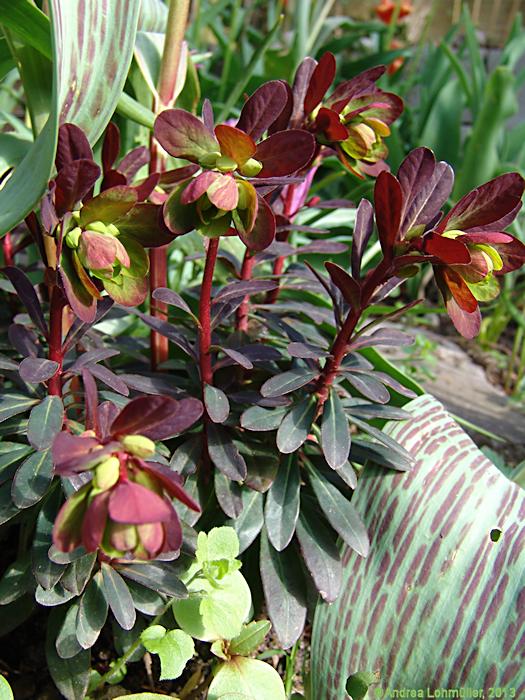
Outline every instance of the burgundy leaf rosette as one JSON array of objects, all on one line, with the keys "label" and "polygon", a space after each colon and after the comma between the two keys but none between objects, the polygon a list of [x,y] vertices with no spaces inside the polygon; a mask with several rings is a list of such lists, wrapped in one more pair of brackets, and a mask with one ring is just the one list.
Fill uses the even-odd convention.
[{"label": "burgundy leaf rosette", "polygon": [[264,196],[268,189],[290,182],[289,177],[306,166],[314,156],[315,140],[311,134],[301,129],[290,129],[272,134],[258,143],[259,138],[275,119],[285,105],[287,97],[286,91],[281,81],[273,81],[264,87],[263,93],[269,97],[264,105],[261,100],[262,93],[255,94],[246,102],[236,127],[226,124],[214,125],[209,104],[204,108],[203,120],[182,109],[173,109],[162,112],[156,119],[154,133],[160,144],[171,156],[187,160],[199,167],[192,176],[176,186],[164,204],[165,225],[176,235],[183,234],[195,229],[209,237],[238,234],[247,247],[253,250],[261,250],[269,246],[274,238],[276,225],[272,209]]},{"label": "burgundy leaf rosette", "polygon": [[[57,267],[67,300],[76,315],[85,322],[93,322],[97,303],[104,290],[112,299],[126,306],[136,306],[145,300],[148,288],[149,259],[145,248],[164,244],[174,239],[163,223],[160,205],[145,202],[158,182],[158,173],[134,184],[130,184],[149,157],[147,149],[141,148],[133,150],[115,165],[120,147],[120,139],[117,127],[111,124],[106,133],[103,146],[103,170],[94,162],[92,150],[84,133],[76,125],[66,124],[60,127],[56,159],[57,174],[41,204],[41,220],[45,234],[55,236],[57,241]],[[103,177],[100,194],[94,195],[94,188],[102,173]]]},{"label": "burgundy leaf rosette", "polygon": [[155,453],[155,441],[165,439],[186,430],[202,415],[202,403],[193,397],[177,400],[163,396],[149,396],[133,399],[117,415],[112,404],[103,404],[100,408],[100,429],[75,436],[63,430],[54,440],[52,451],[56,474],[65,477],[76,477],[90,473],[92,478],[67,499],[58,514],[53,528],[53,543],[59,551],[70,552],[82,545],[89,553],[98,550],[103,557],[122,561],[177,557],[182,543],[182,529],[172,498],[193,510],[200,511],[199,505],[184,491],[182,478],[168,467],[152,459]]},{"label": "burgundy leaf rosette", "polygon": [[433,265],[436,282],[443,296],[448,313],[457,330],[465,337],[472,338],[479,333],[481,318],[478,302],[493,300],[499,293],[498,277],[521,267],[525,261],[525,245],[504,230],[515,218],[521,207],[525,181],[518,173],[503,174],[468,193],[444,216],[441,210],[451,193],[454,180],[453,171],[447,163],[436,161],[432,152],[424,147],[411,152],[400,166],[397,177],[387,172],[381,173],[376,182],[374,197],[377,227],[385,261],[390,261],[394,269],[405,276],[413,270],[414,263],[428,261]]}]

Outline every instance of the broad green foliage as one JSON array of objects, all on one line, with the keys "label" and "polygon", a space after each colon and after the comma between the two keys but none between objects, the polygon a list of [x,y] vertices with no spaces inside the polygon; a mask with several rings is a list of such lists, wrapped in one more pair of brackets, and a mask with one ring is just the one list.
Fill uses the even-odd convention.
[{"label": "broad green foliage", "polygon": [[[0,193],[0,232],[4,234],[20,221],[35,205],[43,193],[52,172],[57,142],[58,129],[61,123],[71,122],[84,129],[92,143],[99,137],[112,115],[123,88],[132,56],[140,4],[139,0],[118,0],[110,5],[108,0],[94,0],[88,4],[77,0],[70,0],[66,3],[52,0],[50,7],[52,18],[51,52],[53,71],[53,83],[49,118],[34,144]],[[11,31],[24,31],[27,14],[16,14],[10,25]],[[0,8],[0,24],[4,14],[9,18],[11,12],[15,13],[21,3],[17,2],[11,7]],[[112,80],[100,80],[100,75],[112,75]],[[44,31],[42,26],[41,48],[45,47]],[[42,70],[48,70],[48,64],[43,63]],[[115,46],[120,48],[115,54]]]},{"label": "broad green foliage", "polygon": [[[344,698],[346,677],[361,672],[378,672],[380,688],[448,688],[465,686],[484,688],[503,686],[516,689],[516,698],[525,691],[518,657],[524,627],[520,609],[523,594],[523,572],[525,552],[520,544],[520,516],[525,504],[524,491],[510,482],[489,462],[435,399],[424,395],[406,406],[414,418],[402,426],[390,425],[387,430],[417,458],[412,472],[385,477],[373,464],[366,467],[353,502],[363,516],[374,546],[366,561],[347,548],[344,557],[344,578],[341,597],[331,606],[320,603],[316,612],[312,643],[312,669],[313,695],[317,700]],[[491,534],[495,527],[501,530],[502,536],[494,542]]]},{"label": "broad green foliage", "polygon": [[182,577],[190,594],[185,600],[176,601],[173,606],[174,617],[181,628],[196,638],[206,641],[221,639],[232,639],[240,634],[243,624],[248,618],[252,603],[250,590],[242,574],[238,570],[241,563],[235,558],[239,551],[239,541],[233,529],[225,527],[211,530],[209,534],[199,533],[195,562],[191,564]]}]

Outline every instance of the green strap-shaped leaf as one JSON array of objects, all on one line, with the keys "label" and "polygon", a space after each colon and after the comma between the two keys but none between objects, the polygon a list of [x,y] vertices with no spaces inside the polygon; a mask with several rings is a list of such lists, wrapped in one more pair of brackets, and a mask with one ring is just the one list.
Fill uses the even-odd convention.
[{"label": "green strap-shaped leaf", "polygon": [[101,630],[107,620],[108,604],[103,591],[102,584],[102,576],[101,572],[97,572],[84,593],[80,601],[78,612],[76,619],[76,637],[81,647],[85,649],[91,648],[97,640]]},{"label": "green strap-shaped leaf", "polygon": [[0,422],[6,420],[11,417],[24,412],[31,407],[38,403],[38,399],[35,399],[28,396],[16,394],[5,394],[0,397]]},{"label": "green strap-shaped leaf", "polygon": [[365,526],[354,505],[329,481],[309,463],[307,465],[311,484],[320,506],[330,524],[343,540],[361,556],[366,557],[369,549],[369,540]]},{"label": "green strap-shaped leaf", "polygon": [[244,552],[255,539],[261,530],[264,522],[263,507],[263,494],[257,491],[245,488],[242,492],[242,501],[243,507],[241,515],[235,519],[227,521],[226,525],[234,528],[239,538],[240,553]]},{"label": "green strap-shaped leaf", "polygon": [[90,664],[90,655],[88,651],[82,651],[74,657],[67,659],[61,659],[56,650],[55,642],[64,618],[64,609],[58,608],[51,612],[47,625],[46,644],[46,656],[48,669],[55,684],[63,696],[68,700],[84,700],[89,682]]},{"label": "green strap-shaped leaf", "polygon": [[102,564],[103,584],[103,589],[106,600],[118,623],[124,630],[129,630],[134,626],[136,618],[136,613],[132,598],[126,583],[117,571],[107,564]]},{"label": "green strap-shaped leaf", "polygon": [[62,659],[69,659],[77,655],[82,649],[79,644],[76,635],[76,621],[79,605],[78,601],[74,601],[68,608],[61,627],[58,633],[55,643],[55,647],[58,654]]},{"label": "green strap-shaped leaf", "polygon": [[284,649],[292,646],[302,633],[306,616],[306,601],[304,587],[304,580],[297,555],[290,549],[279,552],[271,545],[265,532],[263,530],[260,541],[260,567],[261,575],[268,613],[275,631]]},{"label": "green strap-shaped leaf", "polygon": [[[140,4],[139,0],[91,0],[87,3],[80,0],[51,0],[49,4],[52,18],[51,56],[53,60],[53,85],[49,118],[30,150],[0,192],[0,234],[4,234],[17,224],[33,209],[44,192],[53,168],[59,124],[71,121],[85,130],[91,143],[98,139],[112,115],[122,91],[132,57]],[[0,7],[0,23],[9,15],[10,3],[3,3]]]},{"label": "green strap-shaped leaf", "polygon": [[332,389],[327,402],[324,407],[321,431],[321,442],[323,453],[328,464],[334,469],[339,469],[347,461],[349,454],[351,441],[348,420],[336,391]]},{"label": "green strap-shaped leaf", "polygon": [[328,602],[333,602],[339,594],[342,576],[342,569],[338,547],[331,532],[319,517],[315,510],[302,503],[300,516],[295,530],[303,558],[318,591],[322,598]]},{"label": "green strap-shaped leaf", "polygon": [[50,449],[46,449],[42,451],[33,453],[19,467],[12,482],[11,493],[14,504],[19,508],[27,508],[37,502],[43,497],[52,481],[53,475],[53,463]]},{"label": "green strap-shaped leaf", "polygon": [[299,514],[300,500],[300,474],[296,459],[291,456],[280,465],[277,476],[268,493],[265,506],[265,525],[269,540],[277,550],[281,551],[287,547],[293,536]]},{"label": "green strap-shaped leaf", "polygon": [[59,396],[47,396],[39,405],[34,407],[30,414],[28,428],[28,440],[33,447],[38,450],[44,450],[52,445],[54,439],[62,427],[64,416],[64,411],[62,401]]},{"label": "green strap-shaped leaf", "polygon": [[[522,662],[525,617],[523,613],[525,554],[523,546],[523,513],[525,509],[525,493],[497,470],[433,397],[423,395],[406,406],[415,417],[404,424],[390,424],[386,430],[417,458],[414,469],[406,473],[387,473],[379,467],[368,464],[359,482],[353,502],[369,530],[373,546],[368,559],[362,559],[349,549],[344,550],[344,576],[341,596],[330,606],[320,603],[316,611],[312,643],[312,696],[319,700],[344,700],[346,678],[361,671],[380,671],[379,687],[421,689],[426,697],[428,688],[483,688],[488,698],[490,687],[515,688],[515,698],[525,694]],[[494,542],[490,534],[497,528],[502,535]]]},{"label": "green strap-shaped leaf", "polygon": [[55,489],[47,498],[39,514],[37,519],[32,551],[31,555],[32,559],[32,567],[34,575],[39,584],[45,589],[51,589],[59,580],[67,568],[50,560],[48,553],[49,549],[52,543],[52,531],[61,498],[60,490]]},{"label": "green strap-shaped leaf", "polygon": [[298,403],[294,405],[284,418],[277,432],[276,443],[280,452],[287,454],[295,452],[306,440],[315,416],[316,406],[315,400],[310,397],[306,397]]}]

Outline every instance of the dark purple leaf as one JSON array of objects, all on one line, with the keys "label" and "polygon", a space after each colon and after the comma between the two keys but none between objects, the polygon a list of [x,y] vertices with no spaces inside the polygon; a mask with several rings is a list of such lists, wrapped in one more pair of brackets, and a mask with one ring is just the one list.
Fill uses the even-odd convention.
[{"label": "dark purple leaf", "polygon": [[105,401],[98,406],[98,429],[100,433],[100,437],[103,439],[110,437],[110,428],[112,424],[119,412],[119,411],[116,405],[110,401]]},{"label": "dark purple leaf", "polygon": [[236,350],[221,346],[217,346],[221,351],[237,364],[238,364],[246,369],[252,369],[253,365],[252,361],[244,354]]},{"label": "dark purple leaf", "polygon": [[336,68],[336,63],[334,55],[327,51],[322,57],[312,73],[304,100],[304,112],[308,115],[319,105],[332,83],[335,76]]},{"label": "dark purple leaf", "polygon": [[132,596],[126,583],[117,571],[106,563],[102,563],[103,589],[104,595],[115,618],[120,626],[125,630],[131,630],[135,624],[136,614]]},{"label": "dark purple leaf", "polygon": [[165,466],[159,463],[147,462],[142,462],[142,468],[149,472],[156,479],[160,481],[165,489],[170,495],[178,500],[195,512],[200,512],[200,506],[183,488],[183,480],[180,474]]},{"label": "dark purple leaf", "polygon": [[414,391],[406,387],[386,373],[382,372],[374,372],[374,377],[378,379],[384,384],[388,386],[398,393],[409,398],[414,398],[418,395]]},{"label": "dark purple leaf", "polygon": [[[264,188],[260,186],[276,186],[281,185],[300,184],[304,181],[304,177],[297,176],[295,177],[290,176],[286,177],[268,177],[262,178],[258,177],[249,179],[249,182],[255,186],[264,189]],[[271,188],[275,190],[275,187]]]},{"label": "dark purple leaf", "polygon": [[159,181],[161,185],[169,185],[178,183],[188,179],[199,171],[199,166],[194,164],[189,165],[165,171],[160,174],[160,179]]},{"label": "dark purple leaf", "polygon": [[283,357],[277,349],[258,343],[256,344],[243,346],[238,349],[253,362],[268,362],[277,361]]},{"label": "dark purple leaf", "polygon": [[202,109],[202,120],[204,124],[209,131],[213,135],[214,133],[214,124],[215,126],[213,107],[211,101],[206,97],[203,102]]},{"label": "dark purple leaf", "polygon": [[265,133],[272,123],[276,121],[287,103],[287,91],[282,81],[278,80],[272,80],[259,87],[245,103],[243,107],[237,124],[237,128],[245,132],[256,141]]},{"label": "dark purple leaf", "polygon": [[409,345],[414,343],[414,337],[408,334],[398,330],[386,328],[382,328],[369,335],[358,336],[347,348],[354,350],[365,347],[386,346],[398,347],[405,345]]},{"label": "dark purple leaf", "polygon": [[260,174],[260,178],[280,177],[294,173],[307,165],[313,156],[316,145],[315,139],[311,133],[298,129],[293,129],[273,134],[259,144],[254,157],[264,164]]},{"label": "dark purple leaf", "polygon": [[310,344],[298,342],[293,342],[288,345],[287,350],[291,357],[306,359],[320,359],[327,356],[327,352],[316,346]]},{"label": "dark purple leaf", "polygon": [[96,348],[87,352],[83,352],[67,370],[68,372],[79,373],[82,368],[94,363],[97,363],[118,355],[120,350],[108,348]]},{"label": "dark purple leaf", "polygon": [[188,305],[185,301],[179,294],[168,288],[161,287],[155,289],[152,295],[154,299],[184,311],[195,318],[193,313]]},{"label": "dark purple leaf", "polygon": [[220,289],[213,299],[213,303],[223,303],[232,301],[234,299],[243,298],[250,295],[273,290],[278,286],[276,282],[264,280],[253,280],[251,281],[245,281],[233,282]]},{"label": "dark purple leaf", "polygon": [[332,533],[319,516],[318,512],[302,503],[300,516],[296,528],[296,533],[303,559],[315,585],[322,599],[329,603],[335,601],[340,593],[342,576],[342,568],[339,551]]},{"label": "dark purple leaf", "polygon": [[[63,350],[65,355],[69,351],[74,343],[78,342],[91,327],[93,325],[89,323],[83,323],[80,319],[76,319],[68,332],[64,343]],[[97,305],[94,323],[98,323],[109,311],[112,307],[114,303],[112,299],[108,297],[104,297]]]},{"label": "dark purple leaf", "polygon": [[6,275],[13,286],[20,300],[24,305],[31,319],[38,329],[47,337],[48,331],[40,303],[37,296],[32,283],[23,271],[15,267],[8,266],[2,268],[2,272]]},{"label": "dark purple leaf", "polygon": [[214,424],[207,425],[208,449],[211,460],[214,464],[225,476],[234,481],[242,481],[246,478],[247,472],[246,462],[233,443],[224,429]]},{"label": "dark purple leaf", "polygon": [[311,206],[316,209],[338,209],[342,208],[353,209],[355,208],[355,204],[351,201],[346,199],[332,199],[328,200],[323,200],[310,205]]},{"label": "dark purple leaf", "polygon": [[68,123],[60,126],[58,134],[58,142],[55,163],[58,172],[64,167],[75,160],[86,159],[93,160],[93,154],[87,138],[83,131],[78,126]]},{"label": "dark purple leaf", "polygon": [[405,159],[398,170],[398,177],[403,193],[403,209],[401,229],[404,236],[413,226],[425,225],[432,221],[448,198],[453,185],[454,175],[450,166],[443,162],[436,163],[433,153],[429,149],[423,148],[414,149]]},{"label": "dark purple leaf", "polygon": [[269,616],[278,639],[285,649],[291,647],[301,635],[304,627],[307,609],[304,576],[299,559],[290,547],[282,552],[277,552],[269,542],[264,529],[261,535],[260,558],[261,578]]},{"label": "dark purple leaf", "polygon": [[321,427],[321,445],[324,457],[329,465],[332,469],[340,469],[346,462],[350,453],[350,427],[341,400],[333,388],[323,408],[323,419]]},{"label": "dark purple leaf", "polygon": [[309,396],[307,396],[298,403],[294,405],[284,418],[279,427],[276,440],[277,446],[280,452],[287,454],[293,453],[301,447],[307,439],[313,422],[315,417],[316,407],[316,401]]},{"label": "dark purple leaf", "polygon": [[361,288],[359,283],[337,264],[328,261],[325,266],[333,283],[341,292],[344,298],[353,309],[359,309],[361,301]]},{"label": "dark purple leaf", "polygon": [[102,150],[102,165],[104,174],[111,169],[119,154],[120,150],[120,132],[117,126],[113,122],[109,122],[104,135]]},{"label": "dark purple leaf", "polygon": [[171,109],[163,112],[156,118],[154,128],[154,135],[162,146],[170,155],[195,162],[212,152],[220,152],[219,144],[213,135],[197,117],[182,109]]},{"label": "dark purple leaf", "polygon": [[374,197],[376,220],[380,242],[383,253],[386,258],[391,258],[393,255],[393,249],[398,237],[400,225],[403,202],[403,196],[400,184],[396,178],[389,172],[383,170],[377,178],[374,191]]},{"label": "dark purple leaf", "polygon": [[362,257],[373,231],[374,217],[373,205],[367,199],[362,199],[359,204],[356,214],[356,218],[352,241],[352,253],[351,255],[352,263],[351,267],[353,276],[358,280],[360,276]]},{"label": "dark purple leaf", "polygon": [[20,353],[24,357],[36,357],[38,354],[38,348],[37,343],[38,339],[36,335],[33,331],[18,323],[12,323],[9,327],[7,334],[9,341],[16,351]]},{"label": "dark purple leaf", "polygon": [[316,241],[301,247],[296,250],[296,254],[320,254],[333,255],[345,252],[348,248],[347,244],[331,241]]},{"label": "dark purple leaf", "polygon": [[153,440],[162,440],[185,431],[199,419],[203,411],[202,403],[197,399],[187,398],[179,401],[165,396],[150,396],[133,399],[122,410],[111,426],[112,435],[128,435],[137,434],[146,436]]},{"label": "dark purple leaf", "polygon": [[216,497],[222,510],[228,517],[236,519],[240,516],[243,510],[242,489],[240,485],[227,477],[217,470],[214,477]]},{"label": "dark purple leaf", "polygon": [[423,248],[424,252],[437,258],[441,262],[448,264],[467,264],[471,262],[471,256],[467,246],[461,241],[461,237],[454,239],[432,232],[425,235],[423,239]]},{"label": "dark purple leaf", "polygon": [[278,118],[268,127],[268,134],[275,133],[287,129],[290,124],[290,120],[293,109],[294,99],[292,89],[286,81],[282,80],[281,82],[286,91],[286,103]]},{"label": "dark purple leaf", "polygon": [[172,566],[158,562],[145,564],[121,565],[117,566],[119,572],[124,576],[138,583],[147,588],[172,597],[182,598],[187,596],[187,592],[181,581],[177,578],[176,571]]},{"label": "dark purple leaf", "polygon": [[167,378],[164,378],[158,375],[146,376],[135,374],[124,373],[119,375],[122,380],[132,389],[141,393],[148,394],[164,394],[173,396],[179,399],[182,393],[173,382],[169,382]]},{"label": "dark purple leaf", "polygon": [[86,430],[93,430],[98,437],[105,437],[105,433],[101,432],[99,424],[98,393],[95,379],[88,369],[85,368],[81,370],[82,381],[84,388],[85,418],[85,426]]},{"label": "dark purple leaf", "polygon": [[270,431],[277,430],[287,410],[286,408],[267,409],[261,406],[253,406],[244,411],[241,417],[241,425],[245,430],[256,431]]},{"label": "dark purple leaf", "polygon": [[275,479],[267,494],[264,513],[264,519],[269,541],[277,551],[282,551],[288,546],[294,534],[300,507],[301,477],[296,458],[291,457],[286,459],[280,465]]},{"label": "dark purple leaf", "polygon": [[275,397],[282,396],[304,386],[309,383],[319,375],[318,371],[304,368],[296,368],[274,376],[264,382],[261,388],[261,394],[265,397]]},{"label": "dark purple leaf", "polygon": [[117,168],[117,170],[125,176],[129,183],[143,166],[149,163],[150,157],[149,150],[143,145],[132,150],[122,159]]},{"label": "dark purple leaf", "polygon": [[457,203],[439,225],[436,230],[440,232],[447,230],[458,229],[464,231],[485,229],[489,227],[494,231],[494,223],[502,227],[508,226],[515,217],[521,205],[521,199],[524,190],[525,182],[519,173],[506,173],[482,185],[466,195]]},{"label": "dark purple leaf", "polygon": [[95,438],[76,436],[72,435],[66,431],[62,431],[55,437],[52,448],[53,461],[58,473],[65,475],[79,471],[83,468],[85,460],[93,457],[94,451],[100,447],[99,441]]},{"label": "dark purple leaf", "polygon": [[55,181],[55,207],[58,218],[62,218],[66,212],[73,211],[81,200],[85,197],[92,188],[100,175],[100,167],[92,160],[83,159],[73,161],[65,166],[59,171]]},{"label": "dark purple leaf", "polygon": [[243,242],[250,250],[259,251],[266,249],[271,244],[275,237],[276,224],[273,212],[270,206],[264,198],[257,194],[257,201],[258,205],[253,228],[246,231],[238,229],[239,236]]},{"label": "dark purple leaf", "polygon": [[153,173],[132,187],[137,195],[137,202],[143,202],[148,198],[156,187],[160,179],[160,173]]},{"label": "dark purple leaf", "polygon": [[143,313],[137,310],[131,311],[143,320],[144,323],[162,335],[166,337],[184,352],[191,357],[195,358],[195,353],[187,340],[178,330],[176,326],[160,319]]},{"label": "dark purple leaf", "polygon": [[56,374],[59,366],[58,362],[36,357],[27,357],[20,363],[19,371],[21,378],[26,382],[35,384],[46,381]]},{"label": "dark purple leaf", "polygon": [[217,387],[204,383],[204,404],[208,417],[215,423],[224,423],[227,419],[230,411],[230,407],[228,399],[225,393]]},{"label": "dark purple leaf", "polygon": [[355,372],[345,372],[345,377],[354,388],[365,397],[372,401],[383,404],[389,403],[390,395],[388,391],[381,382],[370,375],[366,374],[358,374]]},{"label": "dark purple leaf", "polygon": [[290,127],[295,128],[302,124],[305,116],[304,111],[304,101],[310,83],[311,77],[318,63],[312,57],[306,57],[299,66],[296,72],[292,89],[293,95],[293,109],[290,121]]},{"label": "dark purple leaf", "polygon": [[125,382],[117,375],[103,365],[95,364],[91,364],[89,368],[90,373],[105,384],[111,389],[124,396],[129,396],[129,390]]},{"label": "dark purple leaf", "polygon": [[361,556],[366,557],[369,551],[370,543],[366,529],[358,513],[350,501],[318,471],[307,463],[307,466],[311,484],[317,499],[328,521],[344,541]]}]

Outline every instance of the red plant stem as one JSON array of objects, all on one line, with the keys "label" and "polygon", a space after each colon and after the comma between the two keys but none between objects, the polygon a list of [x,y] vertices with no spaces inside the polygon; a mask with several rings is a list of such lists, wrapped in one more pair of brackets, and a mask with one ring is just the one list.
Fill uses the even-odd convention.
[{"label": "red plant stem", "polygon": [[7,232],[4,237],[2,241],[2,246],[4,261],[5,266],[14,266],[14,253],[12,240],[11,233]]},{"label": "red plant stem", "polygon": [[[244,332],[247,332],[248,328],[249,312],[250,306],[249,297],[247,294],[243,300],[237,311],[237,330]],[[250,281],[255,262],[255,258],[248,249],[246,249],[241,270],[241,281]]]},{"label": "red plant stem", "polygon": [[267,293],[265,301],[266,304],[273,304],[277,301],[279,294],[281,290],[280,283],[279,279],[283,272],[286,258],[285,256],[280,256],[275,259],[273,264],[272,275],[277,283],[278,285],[277,287]]},{"label": "red plant stem", "polygon": [[52,289],[50,304],[49,350],[48,355],[49,360],[57,362],[59,366],[55,374],[48,382],[48,394],[62,397],[62,374],[63,352],[62,343],[63,321],[63,311],[65,304],[64,296],[59,287],[55,285]]},{"label": "red plant stem", "polygon": [[368,306],[373,295],[377,288],[391,277],[393,273],[392,261],[384,258],[379,265],[374,269],[364,281],[361,291],[361,300],[359,305],[351,309],[335,339],[330,352],[330,356],[319,378],[317,386],[318,406],[318,411],[328,398],[329,390],[337,375],[342,361],[347,353],[347,348],[361,316]]},{"label": "red plant stem", "polygon": [[[200,329],[199,334],[199,356],[203,404],[206,384],[213,385],[213,369],[210,349],[212,336],[211,325],[211,297],[213,278],[220,237],[208,239],[204,273],[200,291],[199,312]],[[210,420],[205,407],[203,419],[201,474],[205,485],[209,483],[211,476],[211,462],[208,449],[208,424]]]},{"label": "red plant stem", "polygon": [[[158,96],[154,101],[153,109],[156,115],[174,103],[174,97],[185,31],[189,12],[190,0],[170,0],[163,53],[161,60],[157,90]],[[167,260],[168,246],[150,249],[150,309],[151,315],[162,320],[167,320],[167,304],[153,300],[152,294],[157,287],[168,287],[167,268]],[[154,371],[169,358],[169,348],[168,339],[152,330],[150,334],[151,360],[151,366]],[[150,172],[162,172],[165,168],[165,158],[159,151],[158,146],[152,134],[150,142]]]},{"label": "red plant stem", "polygon": [[212,384],[213,380],[213,371],[210,352],[211,340],[211,295],[214,271],[218,250],[220,237],[209,239],[205,265],[200,295],[199,310],[199,319],[201,326],[199,334],[200,370],[203,393],[205,384]]}]

